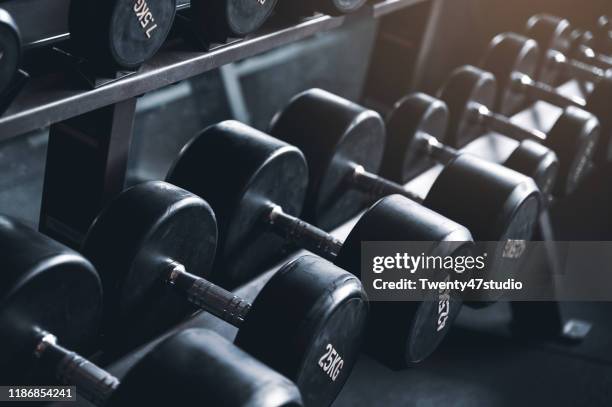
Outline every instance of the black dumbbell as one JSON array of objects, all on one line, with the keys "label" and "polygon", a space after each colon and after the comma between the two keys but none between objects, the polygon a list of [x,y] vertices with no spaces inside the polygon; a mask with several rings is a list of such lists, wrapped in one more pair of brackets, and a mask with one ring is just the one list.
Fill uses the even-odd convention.
[{"label": "black dumbbell", "polygon": [[277,0],[191,0],[190,13],[192,26],[197,34],[204,42],[211,43],[218,42],[222,43],[231,38],[238,38],[243,37],[257,30],[265,23],[272,13],[277,3]]},{"label": "black dumbbell", "polygon": [[593,47],[595,51],[608,56],[612,56],[612,23],[609,16],[603,15],[598,18],[598,20],[594,30],[593,40],[589,43]]},{"label": "black dumbbell", "polygon": [[[445,140],[449,114],[448,108],[443,101],[422,93],[415,93],[400,99],[394,106],[387,120],[387,145],[380,174],[389,179],[404,184],[435,165],[440,163],[447,164],[461,153],[445,144]],[[559,162],[555,153],[546,147],[530,140],[523,140],[504,162],[504,166],[532,178],[542,193],[546,195],[551,192],[559,171]]]},{"label": "black dumbbell", "polygon": [[381,164],[386,141],[383,120],[377,113],[323,90],[312,89],[296,96],[273,121],[272,134],[302,148],[309,161],[311,182],[309,190],[307,215],[315,223],[329,228],[363,206],[364,200],[392,194],[399,194],[418,202],[423,202],[426,207],[467,227],[478,242],[492,242],[485,248],[490,254],[488,272],[491,279],[515,276],[520,268],[520,258],[509,262],[502,258],[499,249],[504,245],[491,243],[497,242],[530,240],[537,222],[541,194],[532,180],[514,171],[472,156],[453,154],[425,199],[407,190],[398,183],[376,175]]},{"label": "black dumbbell", "polygon": [[599,122],[592,114],[573,106],[566,107],[558,120],[547,134],[537,130],[525,128],[514,123],[507,117],[493,111],[497,89],[497,83],[493,74],[472,66],[464,66],[455,70],[441,90],[440,98],[447,103],[450,113],[447,139],[452,146],[463,146],[487,131],[494,131],[518,140],[530,139],[544,144],[558,155],[560,165],[557,181],[552,193],[558,197],[573,193],[587,174],[592,162],[600,132]]},{"label": "black dumbbell", "polygon": [[176,0],[95,0],[91,1],[71,1],[69,13],[69,30],[74,53],[88,59],[93,68],[102,72],[110,72],[136,69],[155,54],[160,48],[168,36],[173,23],[176,11]]},{"label": "black dumbbell", "polygon": [[0,95],[4,92],[7,87],[11,84],[17,72],[21,58],[21,38],[19,30],[16,23],[10,14],[4,10],[0,8]]},{"label": "black dumbbell", "polygon": [[[168,180],[206,199],[212,206],[218,216],[221,245],[217,258],[219,271],[228,274],[225,278],[235,282],[250,278],[258,267],[288,243],[296,244],[330,260],[356,276],[361,276],[361,243],[369,241],[413,241],[436,242],[428,250],[438,247],[443,251],[442,256],[457,256],[471,250],[472,240],[468,229],[422,206],[398,196],[389,197],[376,203],[362,216],[343,243],[326,232],[297,218],[301,212],[308,182],[308,168],[303,154],[295,147],[236,121],[227,121],[207,128],[185,147],[168,176]],[[460,308],[461,300],[454,295],[450,298],[437,292],[427,292],[423,302],[375,302],[370,305],[370,323],[367,334],[367,351],[384,363],[396,367],[417,362],[428,356],[439,344],[448,331]]]},{"label": "black dumbbell", "polygon": [[156,330],[166,329],[186,316],[186,303],[191,304],[190,310],[203,309],[239,328],[236,344],[246,352],[293,380],[301,391],[306,405],[323,406],[331,404],[345,383],[360,351],[368,312],[368,304],[360,280],[325,260],[314,256],[300,257],[281,268],[264,287],[252,304],[205,279],[209,272],[216,245],[217,231],[214,215],[209,205],[199,197],[164,182],[149,182],[130,188],[110,203],[93,223],[84,242],[83,251],[100,272],[106,299],[107,333],[120,341],[127,336],[145,339]]},{"label": "black dumbbell", "polygon": [[[604,15],[600,18],[594,30],[590,31],[575,29],[568,20],[548,14],[536,14],[529,19],[526,26],[526,36],[535,40],[543,51],[548,51],[552,50],[568,56],[570,60],[565,62],[571,63],[573,59],[602,69],[612,68],[612,60],[609,56],[596,51],[607,48],[604,44],[607,40],[612,43],[610,34],[609,21]],[[545,53],[540,56],[540,70],[536,79],[548,83],[553,83],[558,73],[547,70],[550,57],[555,58],[554,54]],[[582,70],[586,80],[590,80],[588,69],[580,69],[581,65],[577,63],[578,73]],[[563,57],[556,57],[563,61]]]},{"label": "black dumbbell", "polygon": [[[97,330],[102,304],[102,289],[98,275],[92,265],[82,256],[45,236],[3,215],[0,219],[0,245],[5,265],[0,276],[0,355],[3,362],[0,383],[23,384],[39,382],[48,386],[50,379],[62,384],[75,386],[80,395],[96,405],[121,406],[158,402],[242,406],[256,402],[271,406],[302,405],[299,392],[293,383],[249,356],[217,335],[203,330],[184,331],[169,338],[149,352],[127,375],[121,382],[109,373],[64,346],[85,349],[91,348]],[[58,337],[64,344],[58,344]]]},{"label": "black dumbbell", "polygon": [[278,9],[279,13],[289,18],[297,18],[310,16],[317,12],[333,16],[337,16],[351,13],[356,11],[366,4],[368,0],[286,0],[278,2]]},{"label": "black dumbbell", "polygon": [[514,113],[528,102],[541,100],[562,108],[575,107],[584,109],[592,114],[599,120],[600,126],[599,144],[596,148],[594,159],[597,164],[602,164],[606,162],[609,156],[610,140],[610,132],[612,132],[612,117],[608,102],[612,96],[612,77],[604,77],[596,82],[593,90],[586,100],[582,98],[564,95],[554,88],[544,83],[535,81],[533,77],[536,71],[539,58],[539,49],[536,42],[517,34],[508,33],[499,35],[493,39],[483,62],[484,69],[494,74],[499,84],[499,89],[492,106],[496,111],[509,115]]},{"label": "black dumbbell", "polygon": [[0,8],[0,114],[3,113],[21,90],[29,78],[28,74],[19,68],[21,61],[21,55],[22,49],[20,32],[16,23],[12,16],[6,11]]}]

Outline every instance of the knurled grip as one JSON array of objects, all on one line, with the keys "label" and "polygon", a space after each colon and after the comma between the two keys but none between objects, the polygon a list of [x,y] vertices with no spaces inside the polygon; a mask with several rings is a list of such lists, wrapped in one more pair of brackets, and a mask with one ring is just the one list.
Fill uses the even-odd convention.
[{"label": "knurled grip", "polygon": [[58,366],[57,371],[57,377],[62,383],[76,386],[78,391],[82,396],[96,405],[100,406],[104,405],[111,395],[119,385],[119,380],[106,371],[97,366],[74,352],[66,351],[66,354]]},{"label": "knurled grip", "polygon": [[342,242],[323,230],[300,219],[287,214],[279,207],[273,207],[268,218],[268,222],[277,233],[291,243],[295,244],[324,258],[331,261],[335,260],[343,244]]},{"label": "knurled grip", "polygon": [[250,303],[217,286],[206,280],[198,278],[191,286],[187,293],[188,301],[200,308],[215,315],[233,325],[239,327],[244,321],[251,307]]}]

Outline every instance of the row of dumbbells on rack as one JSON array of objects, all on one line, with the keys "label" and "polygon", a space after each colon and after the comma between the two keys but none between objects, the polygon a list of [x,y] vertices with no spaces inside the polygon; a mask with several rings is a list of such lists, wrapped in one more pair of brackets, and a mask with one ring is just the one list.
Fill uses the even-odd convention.
[{"label": "row of dumbbells on rack", "polygon": [[[298,2],[270,0],[192,0],[188,9],[177,11],[177,0],[113,0],[104,1],[71,1],[68,13],[69,42],[55,44],[54,50],[63,57],[66,66],[71,66],[84,80],[88,87],[103,86],[135,73],[140,66],[156,54],[166,41],[175,25],[177,35],[186,39],[197,48],[208,50],[215,46],[239,39],[257,31],[274,15],[284,23],[293,23],[321,12],[335,17],[355,12],[374,0],[308,0]],[[21,68],[23,46],[19,28],[14,18],[5,10],[0,8],[0,48],[2,55],[0,62],[0,112],[4,111],[29,80],[29,74]]]},{"label": "row of dumbbells on rack", "polygon": [[[209,402],[214,405],[330,405],[341,390],[361,350],[394,369],[418,363],[434,352],[448,332],[464,301],[457,293],[432,291],[422,302],[369,302],[360,282],[362,241],[416,241],[450,243],[429,248],[439,255],[454,257],[483,249],[491,254],[487,279],[505,279],[518,275],[526,259],[503,257],[504,241],[530,241],[539,228],[539,215],[556,200],[574,192],[608,146],[603,98],[608,77],[588,77],[596,84],[588,103],[569,103],[549,134],[517,126],[499,112],[516,108],[517,95],[562,98],[551,86],[535,79],[550,59],[538,57],[537,43],[509,33],[494,40],[481,67],[461,67],[454,71],[437,97],[418,93],[403,97],[383,119],[379,113],[316,88],[297,95],[275,116],[267,134],[233,120],[208,127],[185,146],[165,180],[136,185],[116,197],[93,222],[78,253],[4,216],[0,220],[0,244],[7,264],[0,280],[0,317],[2,345],[2,382],[10,384],[57,381],[76,386],[81,395],[100,405]],[[66,348],[89,354],[96,348],[112,360],[166,332],[198,310],[208,311],[240,329],[234,345],[205,330],[184,330],[164,340],[119,380]],[[457,150],[489,129],[519,139],[518,147],[502,166]],[[269,265],[297,247],[314,253],[287,262],[267,283],[252,304],[226,290],[253,279]],[[436,163],[444,167],[425,198],[410,191],[403,185]],[[344,242],[336,239],[328,231],[358,215],[358,221]],[[554,61],[563,74],[586,69],[584,63],[561,63],[555,47]],[[485,294],[471,306],[485,306],[500,298]],[[484,249],[473,242],[494,242]]]},{"label": "row of dumbbells on rack", "polygon": [[[260,1],[245,0],[191,1],[189,9],[177,11],[177,0],[115,0],[94,2],[70,1],[68,25],[70,40],[55,44],[54,48],[85,81],[90,88],[102,86],[135,73],[141,65],[155,55],[166,41],[174,26],[177,36],[185,38],[196,47],[208,50],[217,45],[245,37],[259,30],[273,16],[285,23],[292,23],[319,13],[335,16],[352,13],[377,2],[369,0],[312,0],[295,2],[270,0]],[[554,57],[542,56],[541,65],[553,61],[564,63],[571,57],[581,63],[595,64],[602,73],[612,66],[612,30],[609,19],[603,15],[589,30],[573,28],[567,20],[547,15],[539,15],[530,20],[530,34],[541,37],[548,35],[550,42],[540,45],[548,51],[555,52]],[[28,81],[30,75],[22,68],[22,42],[19,28],[13,17],[6,11],[0,8],[0,47],[2,54],[0,61],[0,112],[4,111]],[[589,69],[580,71],[587,75],[591,73]]]}]

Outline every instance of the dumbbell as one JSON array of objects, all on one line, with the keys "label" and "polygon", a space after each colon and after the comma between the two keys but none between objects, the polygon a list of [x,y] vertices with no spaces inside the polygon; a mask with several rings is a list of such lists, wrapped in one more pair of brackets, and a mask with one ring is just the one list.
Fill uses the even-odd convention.
[{"label": "dumbbell", "polygon": [[125,336],[143,338],[179,322],[193,309],[202,309],[239,328],[236,344],[243,350],[294,381],[302,393],[306,406],[329,406],[343,387],[361,350],[368,311],[367,299],[359,279],[319,257],[303,256],[285,265],[268,282],[252,304],[205,279],[209,273],[217,239],[215,216],[207,203],[189,192],[160,181],[136,185],[122,193],[107,206],[95,220],[87,234],[82,251],[100,272],[106,299],[106,333],[121,342]]},{"label": "dumbbell", "polygon": [[609,16],[604,15],[599,17],[596,25],[594,31],[594,39],[590,43],[596,51],[600,53],[608,56],[612,56],[612,23],[610,20]]},{"label": "dumbbell", "polygon": [[532,75],[536,73],[539,50],[536,42],[519,35],[511,34],[501,34],[494,38],[483,61],[483,68],[495,75],[499,85],[498,92],[492,105],[495,109],[503,114],[513,114],[528,101],[541,100],[563,108],[567,108],[572,106],[584,109],[592,114],[599,120],[600,126],[599,146],[597,146],[594,157],[596,164],[603,164],[608,160],[610,145],[610,134],[612,130],[612,115],[610,114],[609,101],[612,96],[612,77],[604,77],[595,82],[593,90],[586,99],[564,95],[554,88],[544,83],[535,81]]},{"label": "dumbbell", "polygon": [[[489,256],[486,278],[497,279],[503,276],[510,278],[520,270],[521,259],[503,259],[501,251],[504,245],[493,242],[520,241],[529,240],[534,230],[540,209],[541,194],[532,180],[514,171],[469,155],[453,153],[425,199],[407,190],[398,183],[376,175],[381,165],[386,141],[384,120],[375,112],[320,89],[312,89],[295,96],[273,120],[270,133],[303,149],[310,166],[310,180],[307,219],[324,228],[332,227],[361,209],[369,199],[392,194],[399,194],[467,227],[478,243],[482,241]],[[486,299],[498,299],[494,296]]]},{"label": "dumbbell", "polygon": [[[472,250],[472,237],[466,228],[422,206],[396,195],[379,201],[363,214],[344,242],[296,217],[301,213],[308,183],[308,168],[303,154],[297,148],[239,122],[226,121],[207,128],[185,146],[167,177],[168,181],[194,193],[208,201],[218,217],[220,245],[217,258],[217,271],[225,274],[225,280],[234,282],[248,280],[272,256],[278,255],[279,251],[289,243],[309,250],[327,259],[356,276],[361,277],[361,243],[369,241],[415,241],[432,242],[425,253],[438,252],[443,257],[464,255]],[[366,351],[385,364],[397,368],[420,361],[434,351],[448,331],[461,306],[461,300],[453,293],[449,294],[430,291],[424,293],[424,301],[374,302],[370,304],[370,315],[366,338]],[[440,273],[436,277],[445,278],[447,273]]]},{"label": "dumbbell", "polygon": [[[422,93],[413,93],[397,101],[387,119],[387,144],[380,173],[384,177],[401,184],[406,183],[437,164],[447,164],[462,153],[445,144],[445,140],[449,114],[448,108],[443,101]],[[530,177],[546,197],[551,191],[559,171],[559,160],[554,152],[541,144],[528,140],[523,140],[502,165]]]},{"label": "dumbbell", "polygon": [[155,54],[163,44],[169,33],[173,23],[176,11],[176,0],[96,0],[92,1],[71,1],[69,12],[69,30],[74,53],[87,59],[95,69],[104,72],[111,72],[136,69]]},{"label": "dumbbell", "polygon": [[3,362],[0,380],[3,384],[31,384],[38,382],[47,385],[51,379],[62,384],[75,386],[80,395],[96,405],[117,406],[163,403],[245,406],[256,403],[271,406],[302,405],[299,391],[289,380],[252,358],[217,335],[203,330],[190,330],[173,335],[154,348],[128,372],[122,382],[107,372],[66,347],[89,348],[95,336],[102,304],[102,289],[98,275],[92,265],[82,256],[45,236],[3,215],[0,219],[0,245],[5,263],[0,278],[0,356]]},{"label": "dumbbell", "polygon": [[450,111],[450,119],[446,138],[452,146],[459,147],[465,145],[487,131],[494,131],[518,140],[530,139],[545,145],[556,153],[559,159],[560,165],[556,184],[553,188],[553,195],[558,196],[572,195],[589,172],[600,134],[600,126],[598,121],[592,114],[573,106],[567,106],[550,131],[546,134],[540,131],[523,127],[511,122],[509,118],[493,111],[497,89],[497,83],[493,74],[472,66],[465,66],[455,69],[440,92],[440,97],[447,105]]},{"label": "dumbbell", "polygon": [[[599,53],[594,49],[611,49],[605,45],[606,41],[612,44],[608,18],[604,16],[600,18],[594,31],[586,31],[573,28],[570,22],[566,19],[547,14],[539,14],[531,17],[528,21],[526,27],[526,36],[535,40],[544,52],[540,57],[541,75],[535,76],[538,80],[551,83],[557,75],[554,71],[550,72],[547,68],[554,68],[554,66],[548,66],[549,59],[558,59],[568,64],[576,61],[580,62],[576,66],[579,75],[581,70],[589,81],[589,69],[581,69],[580,63],[587,63],[601,69],[607,69],[612,68],[612,59],[607,55]],[[547,55],[548,50],[554,52]],[[570,59],[563,57],[564,53]]]},{"label": "dumbbell", "polygon": [[21,61],[21,37],[20,32],[16,23],[12,16],[6,11],[0,8],[0,115],[4,112],[24,86],[29,78],[28,74],[19,68]]},{"label": "dumbbell", "polygon": [[285,0],[279,2],[277,7],[280,14],[289,18],[297,18],[310,16],[317,12],[333,16],[338,16],[351,13],[356,11],[366,4],[368,0]]},{"label": "dumbbell", "polygon": [[218,42],[222,43],[231,38],[240,38],[254,32],[264,24],[271,15],[278,1],[276,0],[193,0],[190,9],[192,26],[203,41],[209,43]]},{"label": "dumbbell", "polygon": [[20,64],[21,54],[21,36],[17,24],[9,13],[0,8],[0,96],[7,89],[15,77]]}]

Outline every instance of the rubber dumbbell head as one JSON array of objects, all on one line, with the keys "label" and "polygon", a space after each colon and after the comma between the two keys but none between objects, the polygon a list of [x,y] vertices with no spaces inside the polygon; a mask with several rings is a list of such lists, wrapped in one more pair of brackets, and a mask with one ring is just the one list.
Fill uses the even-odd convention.
[{"label": "rubber dumbbell head", "polygon": [[[151,183],[144,187],[135,188],[128,193],[121,194],[103,210],[91,227],[83,244],[82,251],[103,275],[105,297],[104,328],[108,349],[126,349],[144,342],[194,312],[195,308],[160,283],[159,273],[165,271],[156,264],[164,258],[154,258],[157,253],[181,263],[194,274],[207,278],[211,273],[217,242],[217,230],[215,217],[210,207],[203,201],[186,192],[163,183]],[[187,242],[184,238],[185,234],[192,238]]]},{"label": "rubber dumbbell head", "polygon": [[600,132],[600,126],[595,116],[581,109],[571,106],[566,108],[553,127],[547,134],[512,123],[508,117],[493,112],[495,92],[497,85],[493,74],[472,66],[463,66],[454,71],[441,91],[441,99],[447,102],[450,112],[450,118],[447,139],[452,140],[455,145],[461,145],[488,131],[495,131],[520,141],[528,139],[542,143],[557,154],[560,165],[556,185],[553,191],[555,195],[568,195],[573,193],[588,173],[595,154]]},{"label": "rubber dumbbell head", "polygon": [[0,8],[0,94],[9,86],[15,75],[20,64],[21,56],[21,36],[17,24],[9,13]]},{"label": "rubber dumbbell head", "polygon": [[5,367],[3,373],[12,375],[7,380],[29,379],[36,364],[31,355],[41,330],[46,330],[61,338],[66,345],[79,349],[90,348],[95,338],[101,314],[102,294],[99,278],[92,265],[76,252],[3,215],[0,219],[0,244],[5,262],[0,278],[0,334],[2,344],[0,353]]},{"label": "rubber dumbbell head", "polygon": [[382,163],[385,141],[384,123],[382,118],[375,112],[320,89],[311,89],[297,95],[290,100],[286,107],[273,118],[270,128],[270,134],[300,148],[308,159],[310,181],[304,215],[305,219],[327,230],[338,225],[359,212],[369,200],[368,196],[353,188],[346,181],[354,171],[355,162],[367,171],[376,173]]},{"label": "rubber dumbbell head", "polygon": [[195,403],[199,405],[247,406],[298,407],[303,405],[299,390],[290,380],[269,368],[212,331],[201,329],[190,329],[175,334],[161,342],[130,370],[110,400],[112,404],[117,406],[138,405],[191,405]]},{"label": "rubber dumbbell head", "polygon": [[137,68],[150,58],[160,49],[167,37],[173,24],[176,11],[176,0],[96,0],[92,1],[74,1],[70,2],[69,21],[69,28],[72,42],[76,53],[90,60],[92,66],[103,71],[113,72],[120,70],[132,70]]},{"label": "rubber dumbbell head", "polygon": [[572,46],[573,30],[569,21],[549,14],[540,14],[530,17],[527,23],[525,33],[527,37],[533,39],[539,46],[543,52],[538,53],[537,69],[533,74],[533,78],[552,85],[557,77],[557,73],[550,70],[550,66],[547,62],[547,57],[546,50],[556,50],[564,54],[568,54],[571,50]]},{"label": "rubber dumbbell head", "polygon": [[190,7],[192,21],[197,31],[201,33],[210,42],[225,42],[229,39],[243,37],[258,30],[268,19],[271,15],[277,3],[277,0],[196,0],[191,2],[191,9]]}]

